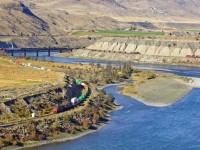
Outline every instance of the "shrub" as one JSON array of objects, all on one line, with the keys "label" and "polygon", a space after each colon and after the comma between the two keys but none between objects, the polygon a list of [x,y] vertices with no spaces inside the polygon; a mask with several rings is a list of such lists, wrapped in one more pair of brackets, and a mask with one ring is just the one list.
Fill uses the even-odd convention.
[{"label": "shrub", "polygon": [[98,114],[94,114],[93,117],[92,123],[93,122],[95,125],[99,120],[99,115]]},{"label": "shrub", "polygon": [[128,84],[124,87],[123,92],[131,94],[137,94],[137,91],[134,85],[132,84]]},{"label": "shrub", "polygon": [[30,56],[25,56],[24,59],[26,60],[30,60]]}]

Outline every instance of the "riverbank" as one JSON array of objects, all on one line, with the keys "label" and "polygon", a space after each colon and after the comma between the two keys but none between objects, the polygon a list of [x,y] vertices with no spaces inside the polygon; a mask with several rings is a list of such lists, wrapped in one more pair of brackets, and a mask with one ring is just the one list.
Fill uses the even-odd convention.
[{"label": "riverbank", "polygon": [[49,144],[56,143],[64,142],[74,140],[93,133],[98,131],[108,124],[109,124],[111,120],[110,121],[110,117],[109,117],[107,122],[102,122],[100,123],[95,126],[98,129],[92,130],[87,130],[77,134],[73,135],[65,134],[65,133],[61,135],[60,135],[57,137],[55,137],[49,140],[36,142],[32,144],[29,141],[29,144],[28,144],[23,147],[18,147],[14,148],[16,147],[6,148],[2,150],[23,150],[21,149],[28,150],[30,148],[41,146]]},{"label": "riverbank", "polygon": [[183,78],[179,78],[179,76],[169,76],[168,74],[160,73],[158,74],[162,74],[162,76],[154,77],[156,78],[142,80],[141,78],[137,80],[135,80],[135,82],[136,83],[127,85],[120,90],[121,94],[129,96],[147,105],[158,107],[164,107],[169,106],[173,104],[178,101],[189,93],[192,89],[196,87],[200,87],[199,80],[195,80]]},{"label": "riverbank", "polygon": [[93,127],[96,129],[89,129],[79,133],[73,135],[66,133],[64,133],[60,135],[52,137],[49,137],[49,139],[44,141],[28,142],[22,147],[17,146],[13,146],[2,148],[2,150],[29,150],[30,148],[37,147],[49,144],[56,143],[64,142],[74,140],[90,134],[91,134],[100,130],[107,125],[112,121],[110,116],[109,113],[122,109],[122,106],[115,104],[115,109],[108,111],[107,117],[103,120],[98,122],[98,123],[93,125]]},{"label": "riverbank", "polygon": [[[20,118],[26,108],[27,112],[31,107],[25,107],[28,106],[34,106],[34,108],[39,108],[39,106],[42,106],[42,111],[36,113],[39,119],[35,119],[30,121],[25,121],[22,123],[16,124],[12,124],[7,127],[2,126],[0,130],[3,130],[4,135],[0,137],[1,148],[8,149],[11,145],[11,149],[18,149],[25,148],[21,145],[27,145],[32,147],[43,144],[48,144],[52,142],[58,142],[64,140],[69,140],[83,136],[91,132],[95,132],[97,130],[88,130],[99,121],[104,120],[105,115],[107,115],[109,111],[113,111],[117,106],[114,102],[114,98],[110,95],[106,96],[104,92],[100,92],[96,89],[96,85],[104,85],[107,83],[117,83],[118,79],[123,78],[123,74],[126,70],[118,71],[116,75],[116,69],[111,66],[108,72],[105,67],[92,65],[87,66],[72,64],[72,65],[56,63],[52,62],[46,62],[13,58],[12,57],[12,61],[8,61],[11,59],[6,57],[1,59],[7,60],[5,63],[7,65],[12,65],[17,67],[21,70],[27,69],[34,70],[36,65],[38,69],[39,68],[43,68],[41,71],[47,70],[48,69],[54,72],[58,72],[62,74],[67,73],[63,77],[63,81],[67,80],[70,84],[63,84],[64,88],[58,90],[54,93],[49,93],[50,98],[48,98],[44,103],[44,90],[40,90],[41,94],[37,95],[38,97],[33,96],[25,92],[27,95],[27,97],[19,97],[20,90],[17,94],[12,94],[18,96],[19,100],[13,96],[12,100],[5,100],[5,108],[14,111],[16,116],[12,119]],[[52,115],[46,118],[44,115],[52,113],[52,108],[57,106],[52,102],[56,102],[62,104],[68,102],[62,97],[64,96],[57,93],[66,94],[67,100],[69,100],[78,93],[78,87],[73,86],[73,84],[76,84],[74,78],[79,79],[83,79],[85,84],[89,85],[91,93],[88,93],[88,99],[80,106],[68,111],[67,113],[60,113],[56,115]],[[15,92],[7,91],[8,95]],[[67,133],[63,139],[63,133]],[[115,71],[112,76],[108,76]],[[29,117],[31,114],[25,113]],[[10,117],[13,113],[10,111]],[[4,116],[6,117],[9,115],[5,114]],[[99,127],[104,124],[99,124]],[[18,139],[14,138],[16,135]],[[50,137],[55,137],[56,135],[56,139]],[[48,87],[44,87],[45,90]],[[37,99],[42,99],[43,101],[39,100]],[[36,105],[39,103],[42,105]],[[39,115],[43,116],[45,117],[40,117]],[[12,62],[17,62],[16,64]],[[3,125],[5,123],[2,121]],[[20,107],[23,106],[23,109]],[[12,134],[9,132],[12,131]],[[8,148],[4,148],[7,146]],[[30,64],[26,65],[23,64]]]},{"label": "riverbank", "polygon": [[196,59],[192,58],[177,57],[159,56],[154,56],[140,55],[121,53],[103,52],[87,50],[85,49],[81,49],[73,52],[69,52],[65,53],[55,54],[55,56],[63,57],[67,57],[76,58],[101,60],[110,61],[120,61],[124,60],[133,62],[137,63],[148,64],[169,65],[174,66],[186,66],[199,67],[199,60],[197,57]]},{"label": "riverbank", "polygon": [[98,88],[98,90],[102,90],[107,87],[112,86],[120,86],[125,85],[129,83],[129,81],[132,81],[130,80],[126,80],[128,81],[120,82],[116,82],[112,84],[108,84],[103,86],[98,86],[97,90]]}]

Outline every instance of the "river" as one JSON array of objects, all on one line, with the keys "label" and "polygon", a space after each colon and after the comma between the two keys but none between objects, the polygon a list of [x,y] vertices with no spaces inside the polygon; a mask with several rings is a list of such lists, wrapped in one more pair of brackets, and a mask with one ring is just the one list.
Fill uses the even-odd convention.
[{"label": "river", "polygon": [[[194,89],[180,101],[170,106],[161,108],[148,106],[129,97],[119,94],[116,86],[110,86],[105,88],[106,93],[112,93],[116,99],[116,103],[123,106],[123,109],[111,113],[112,122],[102,129],[94,133],[72,141],[58,143],[54,143],[34,148],[31,149],[36,150],[189,150],[187,149],[196,150],[200,149],[200,89]],[[170,66],[147,64],[140,64],[134,63],[133,66],[140,69],[147,70],[154,70],[164,72],[169,72],[185,76],[196,77],[200,77],[200,68],[179,66]],[[44,59],[64,63],[81,63],[85,64],[93,62],[94,63],[106,64],[108,62],[101,61],[82,59],[58,57],[47,57]],[[123,64],[120,62],[114,62],[113,65],[118,65]]]}]

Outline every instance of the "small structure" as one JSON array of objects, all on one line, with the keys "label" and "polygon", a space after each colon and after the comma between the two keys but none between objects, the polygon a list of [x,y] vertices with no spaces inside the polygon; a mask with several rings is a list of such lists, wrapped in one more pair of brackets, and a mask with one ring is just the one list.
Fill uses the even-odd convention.
[{"label": "small structure", "polygon": [[32,118],[35,118],[35,113],[32,113]]},{"label": "small structure", "polygon": [[41,67],[41,70],[45,70],[45,67]]},{"label": "small structure", "polygon": [[130,29],[128,28],[126,28],[125,31],[130,31]]}]

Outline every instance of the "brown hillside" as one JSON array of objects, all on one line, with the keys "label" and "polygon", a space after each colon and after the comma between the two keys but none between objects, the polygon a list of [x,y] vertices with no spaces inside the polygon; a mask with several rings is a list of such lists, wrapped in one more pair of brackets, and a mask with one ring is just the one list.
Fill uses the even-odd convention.
[{"label": "brown hillside", "polygon": [[[36,5],[37,4],[41,6],[48,7],[56,9],[63,9],[69,11],[67,12],[71,12],[79,14],[87,13],[89,12],[93,14],[103,15],[107,15],[115,17],[124,20],[128,18],[129,21],[134,21],[134,19],[130,17],[141,17],[146,19],[150,17],[151,20],[152,18],[155,22],[155,19],[164,20],[170,21],[171,20],[177,21],[177,19],[180,21],[187,21],[187,20],[199,18],[200,14],[199,8],[200,6],[200,1],[198,0],[168,0],[163,3],[163,1],[161,0],[106,0],[100,0],[102,1],[96,0],[59,0],[55,1],[53,0],[47,1],[36,1]],[[137,21],[141,19],[137,18]]]},{"label": "brown hillside", "polygon": [[[160,0],[100,0],[47,0],[41,0],[43,1],[31,0],[24,1],[22,0],[0,0],[0,40],[3,41],[13,42],[22,47],[28,46],[29,47],[69,46],[69,42],[74,41],[68,34],[73,30],[112,29],[124,29],[131,26],[126,22],[136,22],[136,26],[144,26],[146,21],[152,22],[154,24],[149,23],[150,26],[163,27],[191,29],[200,29],[200,21],[198,22],[200,14],[199,7],[200,5],[200,1],[196,0],[176,0],[178,1],[168,0],[164,3]],[[74,40],[78,41],[79,39]]]}]

